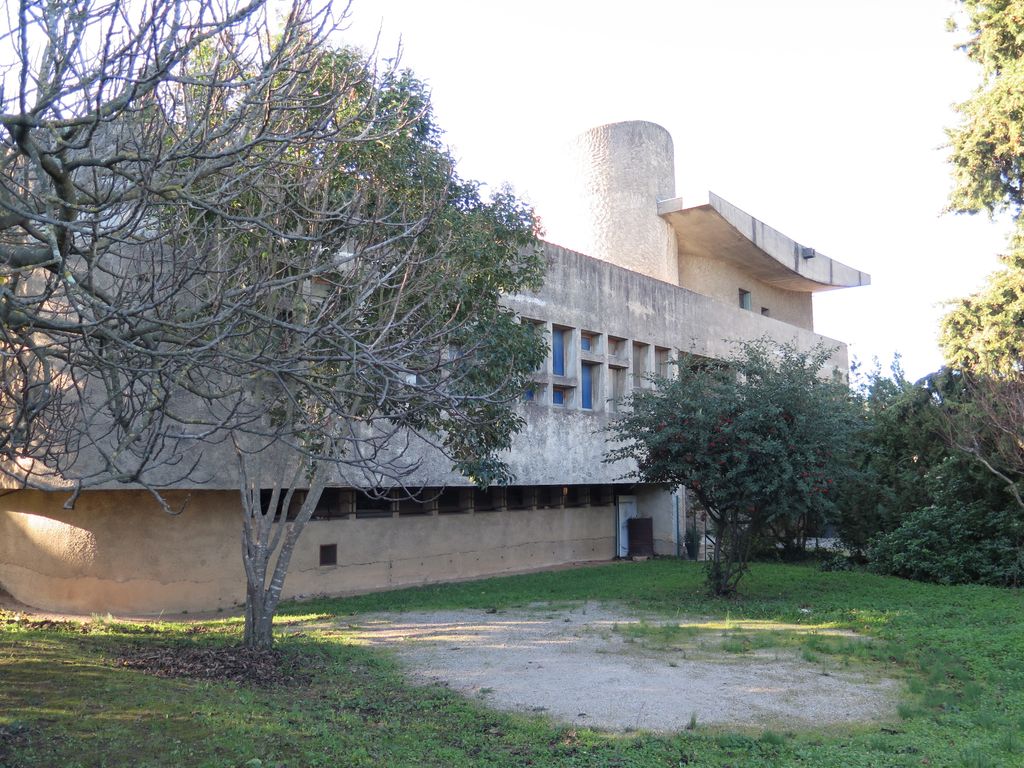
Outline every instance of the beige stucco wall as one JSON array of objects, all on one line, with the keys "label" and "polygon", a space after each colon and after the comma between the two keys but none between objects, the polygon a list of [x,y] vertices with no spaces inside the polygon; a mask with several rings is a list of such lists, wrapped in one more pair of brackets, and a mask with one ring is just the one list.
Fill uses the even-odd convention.
[{"label": "beige stucco wall", "polygon": [[767,307],[771,318],[809,330],[813,330],[812,293],[787,290],[757,280],[735,265],[723,260],[704,257],[693,254],[681,254],[679,260],[680,285],[690,290],[716,299],[737,308],[740,288],[751,292],[751,311],[760,315],[762,307]]},{"label": "beige stucco wall", "polygon": [[[81,612],[178,612],[231,606],[244,597],[244,578],[241,564],[239,503],[237,492],[209,491],[193,493],[183,511],[174,517],[161,510],[153,497],[143,491],[84,491],[72,511],[61,508],[68,494],[36,491],[20,491],[0,496],[0,586],[26,604],[45,609]],[[177,491],[167,493],[167,500],[179,509],[189,494]]]},{"label": "beige stucco wall", "polygon": [[[23,603],[45,609],[80,612],[149,613],[212,610],[241,603],[244,597],[237,493],[222,491],[195,491],[182,513],[172,517],[163,512],[147,493],[132,491],[83,492],[74,510],[61,509],[67,494],[21,491],[0,496],[0,586]],[[612,558],[614,545],[614,516],[611,506],[448,515],[310,521],[298,543],[285,588],[286,596],[341,593],[475,577],[578,561]],[[318,566],[321,544],[338,544],[338,566]],[[186,494],[172,491],[167,498],[173,504],[182,504]]]}]

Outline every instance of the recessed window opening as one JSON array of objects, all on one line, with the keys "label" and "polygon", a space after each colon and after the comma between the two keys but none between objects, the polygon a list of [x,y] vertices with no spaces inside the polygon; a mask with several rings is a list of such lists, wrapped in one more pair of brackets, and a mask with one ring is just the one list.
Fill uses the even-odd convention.
[{"label": "recessed window opening", "polygon": [[416,516],[429,514],[431,505],[431,501],[423,501],[423,490],[414,497],[402,492],[398,492],[402,495],[394,502],[400,516]]},{"label": "recessed window opening", "polygon": [[[305,495],[305,491],[296,491],[292,496],[287,514],[287,521],[295,520],[302,505]],[[267,512],[272,499],[273,489],[261,489],[260,494],[260,500],[261,510]],[[274,517],[275,521],[279,520],[282,508],[288,493],[288,489],[282,488],[278,498]]]},{"label": "recessed window opening", "polygon": [[611,397],[608,404],[609,410],[613,411],[617,410],[621,401],[625,394],[626,380],[626,370],[622,368],[609,368],[609,374],[611,390]]},{"label": "recessed window opening", "polygon": [[437,509],[440,514],[456,514],[469,511],[463,501],[462,489],[458,488],[453,488],[449,487],[444,489],[437,498]]},{"label": "recessed window opening", "polygon": [[502,489],[491,487],[486,490],[474,489],[474,511],[479,512],[483,512],[496,511],[501,505],[501,497]]},{"label": "recessed window opening", "polygon": [[595,370],[598,366],[591,364],[583,364],[581,367],[581,407],[584,409],[593,409],[594,392],[597,375]]},{"label": "recessed window opening", "polygon": [[565,507],[585,507],[590,505],[590,487],[586,485],[574,485],[568,487],[565,497]]},{"label": "recessed window opening", "polygon": [[319,566],[333,566],[337,565],[337,544],[330,544],[326,545],[320,545],[319,550]]},{"label": "recessed window opening", "polygon": [[614,490],[612,485],[594,485],[589,487],[589,502],[591,506],[603,506],[610,505],[613,501]]},{"label": "recessed window opening", "polygon": [[355,510],[356,518],[379,518],[392,516],[392,501],[388,496],[386,491],[382,489],[369,492],[360,491],[356,492]]},{"label": "recessed window opening", "polygon": [[638,342],[633,342],[633,347],[632,352],[633,356],[632,363],[633,386],[636,390],[645,385],[645,377],[649,370],[647,358],[649,345]]},{"label": "recessed window opening", "polygon": [[770,316],[770,311],[768,307],[763,307],[762,305],[761,310],[761,315],[764,316]]},{"label": "recessed window opening", "polygon": [[752,310],[752,305],[751,294],[749,290],[739,289],[739,307],[746,310]]},{"label": "recessed window opening", "polygon": [[347,490],[336,488],[325,488],[323,491],[312,515],[312,519],[335,519],[347,516],[349,508],[349,499]]},{"label": "recessed window opening", "polygon": [[669,376],[670,368],[670,350],[666,348],[655,347],[655,360],[656,372],[659,377],[666,378]]},{"label": "recessed window opening", "polygon": [[505,488],[506,506],[507,510],[517,510],[532,509],[534,502],[534,497],[535,493],[533,487],[515,486]]},{"label": "recessed window opening", "polygon": [[567,329],[555,327],[552,331],[552,371],[554,375],[564,376],[566,369],[566,341]]},{"label": "recessed window opening", "polygon": [[570,396],[569,388],[556,386],[552,388],[552,405],[563,407],[569,404]]},{"label": "recessed window opening", "polygon": [[560,485],[558,486],[541,486],[537,488],[537,506],[540,508],[561,508],[563,505],[564,496],[568,489]]}]

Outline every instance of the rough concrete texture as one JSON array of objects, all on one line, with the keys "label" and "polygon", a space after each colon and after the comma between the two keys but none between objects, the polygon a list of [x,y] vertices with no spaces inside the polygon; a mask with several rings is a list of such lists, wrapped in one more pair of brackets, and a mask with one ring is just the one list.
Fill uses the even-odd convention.
[{"label": "rough concrete texture", "polygon": [[862,671],[842,670],[805,662],[790,651],[763,651],[757,654],[721,654],[713,658],[686,658],[678,651],[651,651],[624,640],[615,627],[639,620],[622,612],[591,604],[571,609],[542,609],[491,614],[480,611],[421,613],[365,617],[349,627],[358,640],[393,649],[416,680],[442,683],[500,709],[546,714],[558,721],[613,731],[645,730],[674,731],[686,728],[694,717],[698,725],[764,728],[803,728],[885,719],[894,716],[898,682]]},{"label": "rough concrete texture", "polygon": [[671,135],[661,126],[646,121],[629,121],[594,127],[575,138],[568,151],[570,167],[564,179],[565,189],[557,207],[540,211],[545,223],[562,243],[595,257],[672,284],[678,284],[675,235],[672,228],[657,216],[657,202],[675,196],[674,153]]},{"label": "rough concrete texture", "polygon": [[[245,581],[239,548],[241,522],[237,492],[194,492],[186,506],[183,492],[168,494],[171,503],[185,507],[177,517],[164,513],[147,493],[136,491],[84,491],[74,511],[62,509],[63,494],[21,491],[0,496],[0,587],[22,602],[42,609],[84,613],[180,613],[229,608],[244,600]],[[346,593],[471,578],[614,557],[614,507],[603,506],[502,511],[462,514],[309,521],[296,545],[285,585],[285,597]],[[337,566],[319,565],[321,545],[337,545]]]}]

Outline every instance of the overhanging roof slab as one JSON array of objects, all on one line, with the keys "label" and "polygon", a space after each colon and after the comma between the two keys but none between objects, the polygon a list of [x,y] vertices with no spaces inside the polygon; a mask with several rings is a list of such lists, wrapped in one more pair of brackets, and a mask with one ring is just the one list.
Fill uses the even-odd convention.
[{"label": "overhanging roof slab", "polygon": [[811,292],[870,284],[870,276],[804,246],[763,223],[711,192],[708,205],[683,208],[681,197],[658,202],[658,214],[674,227],[681,256],[691,255],[732,262],[757,279],[788,290]]}]

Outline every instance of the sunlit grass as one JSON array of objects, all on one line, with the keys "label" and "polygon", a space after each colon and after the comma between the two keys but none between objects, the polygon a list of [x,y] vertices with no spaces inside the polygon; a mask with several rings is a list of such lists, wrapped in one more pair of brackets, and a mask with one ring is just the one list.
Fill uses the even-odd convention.
[{"label": "sunlit grass", "polygon": [[[163,679],[113,665],[124,646],[222,646],[239,640],[242,620],[232,615],[211,620],[126,622],[97,616],[84,634],[77,625],[41,630],[3,616],[0,625],[0,764],[6,768],[121,766],[373,766],[593,766],[608,768],[693,765],[741,768],[804,766],[883,768],[986,766],[1016,768],[1024,764],[1024,607],[1020,592],[987,588],[925,585],[859,573],[820,573],[808,567],[755,565],[739,600],[721,601],[705,595],[700,568],[684,562],[654,561],[434,586],[340,599],[286,604],[281,611],[279,646],[308,664],[310,683],[281,689],[184,679]],[[730,654],[791,653],[814,663],[866,665],[903,680],[904,694],[892,723],[801,731],[780,722],[763,734],[710,728],[697,721],[677,734],[610,734],[552,724],[540,716],[505,715],[487,708],[488,696],[464,698],[442,687],[410,685],[386,649],[356,645],[353,633],[368,613],[448,609],[533,611],[540,618],[557,608],[582,606],[594,601],[647,618],[608,629],[632,640],[631,649],[705,646],[700,652],[726,659]]]}]

